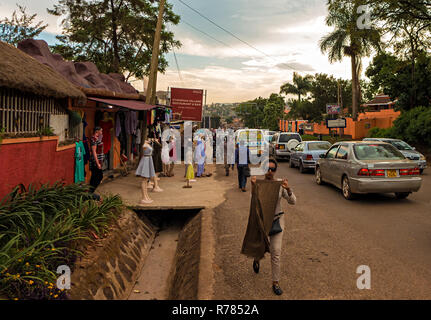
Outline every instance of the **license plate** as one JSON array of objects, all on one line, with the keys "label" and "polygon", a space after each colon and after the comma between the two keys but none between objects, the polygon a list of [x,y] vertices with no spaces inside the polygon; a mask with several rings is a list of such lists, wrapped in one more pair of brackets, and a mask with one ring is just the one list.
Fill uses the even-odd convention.
[{"label": "license plate", "polygon": [[397,176],[397,170],[387,170],[387,177],[390,178],[396,178]]},{"label": "license plate", "polygon": [[279,149],[285,149],[285,146],[284,145],[280,145]]}]

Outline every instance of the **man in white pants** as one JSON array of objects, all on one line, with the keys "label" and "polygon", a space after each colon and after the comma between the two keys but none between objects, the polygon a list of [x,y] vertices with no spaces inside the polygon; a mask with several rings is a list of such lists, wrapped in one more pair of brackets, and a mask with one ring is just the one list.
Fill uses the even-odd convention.
[{"label": "man in white pants", "polygon": [[[280,224],[282,231],[269,237],[270,239],[271,267],[272,270],[273,290],[276,295],[281,295],[283,292],[279,285],[281,268],[280,261],[283,234],[284,234],[285,221],[284,214],[281,207],[281,199],[283,198],[287,200],[289,204],[294,205],[296,204],[296,197],[289,185],[287,179],[283,179],[282,185],[280,189],[275,214],[274,220],[280,218]],[[275,180],[274,178],[278,165],[276,161],[272,159],[269,159],[268,170],[265,176],[265,180]],[[253,270],[258,274],[260,265],[258,261],[253,261]],[[256,184],[256,178],[255,176],[250,179],[252,184]]]}]

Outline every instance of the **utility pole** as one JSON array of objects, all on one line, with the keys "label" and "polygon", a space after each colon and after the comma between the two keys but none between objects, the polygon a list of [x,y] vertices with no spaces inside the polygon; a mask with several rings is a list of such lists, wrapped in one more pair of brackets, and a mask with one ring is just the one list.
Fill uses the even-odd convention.
[{"label": "utility pole", "polygon": [[[158,18],[155,32],[151,63],[150,70],[148,87],[146,93],[146,103],[149,104],[154,105],[156,101],[156,94],[157,78],[159,59],[160,46],[161,36],[161,32],[163,24],[163,17],[165,5],[166,0],[160,0]],[[142,135],[142,145],[147,138],[147,115],[148,111],[145,111],[145,117]]]}]

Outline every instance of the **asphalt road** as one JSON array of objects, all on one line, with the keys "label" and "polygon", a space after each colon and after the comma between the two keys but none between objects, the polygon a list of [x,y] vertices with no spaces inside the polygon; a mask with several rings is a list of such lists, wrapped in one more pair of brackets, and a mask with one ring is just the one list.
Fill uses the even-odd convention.
[{"label": "asphalt road", "polygon": [[[236,171],[229,177],[223,177],[223,169],[219,168],[219,179],[231,182],[232,188],[226,194],[227,201],[217,208],[215,216],[216,246],[214,299],[431,299],[431,168],[424,172],[422,189],[405,200],[398,200],[392,195],[369,195],[359,196],[355,201],[348,201],[343,198],[341,191],[331,186],[319,186],[314,182],[314,173],[300,174],[298,170],[289,168],[287,162],[281,162],[277,174],[279,178],[287,177],[297,197],[297,204],[293,207],[284,202],[283,206],[286,213],[286,228],[283,240],[281,286],[285,292],[281,297],[274,296],[271,287],[270,258],[268,254],[261,264],[261,271],[257,276],[252,269],[252,261],[240,254],[243,239],[248,219],[250,199],[250,192],[243,193],[238,189]],[[357,285],[357,268],[363,264],[371,269],[371,290],[358,290]]]}]

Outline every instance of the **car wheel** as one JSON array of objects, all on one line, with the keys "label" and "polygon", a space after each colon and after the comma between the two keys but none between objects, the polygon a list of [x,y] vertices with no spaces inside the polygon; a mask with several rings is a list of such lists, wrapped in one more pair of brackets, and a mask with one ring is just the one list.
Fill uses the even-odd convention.
[{"label": "car wheel", "polygon": [[316,167],[315,174],[316,179],[316,183],[319,185],[323,185],[322,174],[321,176],[321,171],[320,167]]},{"label": "car wheel", "polygon": [[353,194],[352,194],[348,178],[346,177],[348,176],[344,176],[342,182],[342,191],[343,195],[346,200],[352,200],[353,198]]},{"label": "car wheel", "polygon": [[306,170],[303,165],[302,161],[301,160],[299,167],[300,174],[301,172],[302,174],[306,172]]},{"label": "car wheel", "polygon": [[412,193],[404,192],[402,193],[395,193],[396,199],[405,199]]}]

